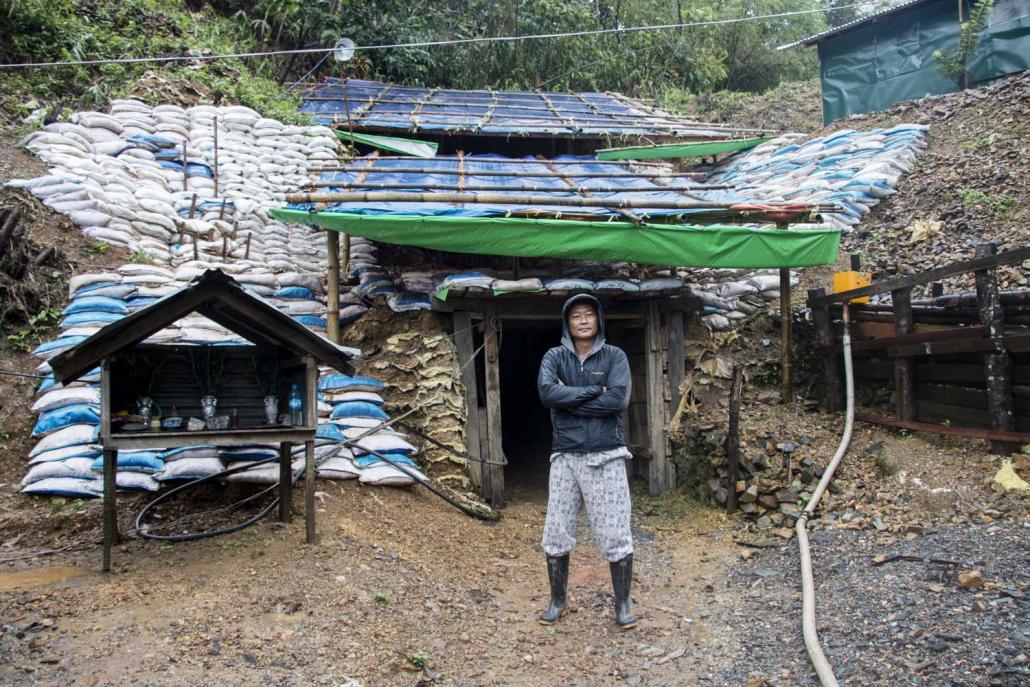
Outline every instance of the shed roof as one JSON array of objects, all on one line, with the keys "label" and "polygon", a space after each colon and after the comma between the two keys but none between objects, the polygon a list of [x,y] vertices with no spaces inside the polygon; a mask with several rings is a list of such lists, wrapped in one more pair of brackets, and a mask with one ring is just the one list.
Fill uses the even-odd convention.
[{"label": "shed roof", "polygon": [[303,89],[301,111],[312,114],[315,121],[325,124],[346,124],[351,130],[371,133],[428,132],[447,134],[560,138],[653,138],[722,139],[754,132],[715,124],[693,122],[656,108],[640,100],[612,92],[554,93],[526,91],[459,90],[397,85],[373,81],[331,78]]},{"label": "shed roof", "polygon": [[910,0],[865,16],[794,42],[780,46],[776,49],[785,50],[802,45],[808,47],[822,42],[827,39],[848,31],[856,29],[866,24],[881,20],[903,10],[931,2],[940,2],[944,0]]},{"label": "shed roof", "polygon": [[353,356],[348,351],[319,336],[276,308],[246,291],[234,280],[219,270],[208,270],[190,284],[160,299],[151,305],[106,326],[82,342],[50,360],[57,381],[64,383],[74,380],[97,365],[102,360],[143,340],[192,312],[197,312],[243,337],[257,345],[313,357],[320,362],[348,374],[354,373],[348,361]]}]

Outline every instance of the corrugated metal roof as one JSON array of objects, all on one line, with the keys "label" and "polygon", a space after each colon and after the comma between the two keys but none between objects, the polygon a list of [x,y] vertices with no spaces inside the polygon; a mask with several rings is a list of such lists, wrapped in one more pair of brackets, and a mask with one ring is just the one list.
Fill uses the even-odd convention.
[{"label": "corrugated metal roof", "polygon": [[461,134],[504,137],[509,135],[555,138],[683,138],[696,140],[719,139],[745,134],[745,130],[688,120],[649,105],[643,101],[615,93],[550,93],[539,91],[462,90],[416,87],[353,79],[328,79],[303,90],[301,111],[311,114],[316,122],[331,125],[346,125],[350,130],[372,133],[416,133]]},{"label": "corrugated metal roof", "polygon": [[784,50],[803,45],[807,47],[821,42],[830,37],[856,28],[870,22],[878,20],[902,10],[918,5],[941,0],[911,0],[854,20],[792,43],[779,46],[777,50]]}]

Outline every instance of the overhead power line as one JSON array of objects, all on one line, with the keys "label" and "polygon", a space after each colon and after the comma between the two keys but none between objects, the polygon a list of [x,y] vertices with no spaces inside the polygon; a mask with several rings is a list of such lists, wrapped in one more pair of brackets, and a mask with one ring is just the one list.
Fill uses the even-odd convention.
[{"label": "overhead power line", "polygon": [[[627,27],[532,35],[483,37],[362,46],[355,46],[354,50],[365,51],[490,43],[510,43],[533,40],[681,29],[759,21],[819,13],[868,6],[871,2],[861,2],[848,5],[742,17],[670,24]],[[334,47],[246,52],[210,55],[183,55],[60,61],[0,64],[0,69],[28,68],[166,62],[207,61],[238,58],[331,53]]]}]

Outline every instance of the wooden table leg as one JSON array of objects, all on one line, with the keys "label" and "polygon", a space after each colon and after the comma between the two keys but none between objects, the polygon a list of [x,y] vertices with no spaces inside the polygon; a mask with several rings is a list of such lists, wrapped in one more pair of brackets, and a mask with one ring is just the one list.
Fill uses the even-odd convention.
[{"label": "wooden table leg", "polygon": [[305,512],[306,540],[308,544],[315,544],[317,540],[314,499],[315,483],[315,445],[312,439],[305,443]]},{"label": "wooden table leg", "polygon": [[105,449],[103,453],[103,537],[102,572],[111,572],[111,550],[118,540],[116,494],[117,449]]},{"label": "wooden table leg", "polygon": [[280,460],[279,464],[280,468],[279,481],[279,518],[280,522],[287,523],[291,522],[292,512],[292,446],[290,442],[282,442],[280,445]]}]

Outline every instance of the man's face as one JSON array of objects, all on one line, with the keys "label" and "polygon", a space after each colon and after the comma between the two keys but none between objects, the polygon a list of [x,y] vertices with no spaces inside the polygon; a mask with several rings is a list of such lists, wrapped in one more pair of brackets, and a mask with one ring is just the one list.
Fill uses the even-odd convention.
[{"label": "man's face", "polygon": [[586,303],[577,303],[570,308],[568,315],[568,325],[571,335],[574,340],[593,340],[597,335],[599,326],[597,313],[591,305]]}]

